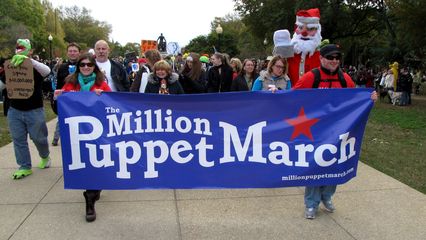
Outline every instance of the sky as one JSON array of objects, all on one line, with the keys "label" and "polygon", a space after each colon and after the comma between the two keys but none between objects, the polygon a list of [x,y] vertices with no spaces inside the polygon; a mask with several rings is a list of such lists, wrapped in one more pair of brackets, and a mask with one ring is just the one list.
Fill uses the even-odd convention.
[{"label": "sky", "polygon": [[231,0],[155,0],[151,1],[141,0],[126,0],[116,1],[94,0],[49,0],[55,8],[61,6],[67,7],[76,5],[81,8],[84,7],[90,10],[93,18],[99,21],[103,21],[109,23],[112,27],[112,32],[109,40],[117,41],[123,45],[129,42],[135,42],[139,43],[143,40],[156,40],[162,32],[167,42],[177,42],[181,48],[188,44],[191,39],[201,35],[207,35],[210,31],[210,25],[215,17],[224,17],[225,15],[234,13],[233,8],[235,3]]}]

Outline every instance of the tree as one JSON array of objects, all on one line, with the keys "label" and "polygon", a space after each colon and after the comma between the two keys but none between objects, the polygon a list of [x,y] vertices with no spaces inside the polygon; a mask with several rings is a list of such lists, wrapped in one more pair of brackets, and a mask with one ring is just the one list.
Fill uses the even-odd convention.
[{"label": "tree", "polygon": [[10,57],[14,52],[15,43],[17,38],[26,38],[30,39],[34,50],[43,45],[43,37],[46,33],[45,28],[46,25],[43,13],[43,8],[39,0],[22,0],[18,1],[14,0],[1,0],[0,17],[0,43],[1,55],[4,57]]},{"label": "tree", "polygon": [[65,32],[65,36],[64,40],[67,42],[74,42],[81,43],[82,49],[94,46],[97,41],[101,39],[108,40],[111,32],[111,26],[105,22],[100,21],[93,19],[90,15],[90,11],[84,7],[81,9],[77,6],[73,6],[71,7],[61,8],[61,21]]}]

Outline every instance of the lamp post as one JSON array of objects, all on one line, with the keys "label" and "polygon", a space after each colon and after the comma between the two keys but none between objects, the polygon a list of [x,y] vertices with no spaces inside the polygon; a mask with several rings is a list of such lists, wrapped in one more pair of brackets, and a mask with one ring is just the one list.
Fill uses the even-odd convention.
[{"label": "lamp post", "polygon": [[223,29],[219,23],[218,26],[216,28],[216,32],[218,35],[218,49],[217,49],[220,53],[220,44],[221,36],[223,32]]},{"label": "lamp post", "polygon": [[268,55],[267,50],[268,40],[266,36],[263,41],[264,49],[265,59]]},{"label": "lamp post", "polygon": [[50,64],[52,61],[52,42],[53,38],[51,34],[50,33],[48,37],[49,45],[49,52]]}]

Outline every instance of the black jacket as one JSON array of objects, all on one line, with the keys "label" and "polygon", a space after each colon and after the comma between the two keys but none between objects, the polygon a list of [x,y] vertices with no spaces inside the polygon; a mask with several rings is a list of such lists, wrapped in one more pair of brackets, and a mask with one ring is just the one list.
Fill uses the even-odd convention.
[{"label": "black jacket", "polygon": [[112,60],[108,60],[111,62],[111,76],[114,84],[118,92],[119,91],[124,91],[128,92],[130,89],[130,82],[127,76],[127,73],[125,69],[121,64],[116,62]]},{"label": "black jacket", "polygon": [[[169,94],[182,94],[184,93],[183,89],[178,80],[179,76],[175,73],[171,73],[173,74],[167,79],[167,86],[169,90]],[[148,82],[145,91],[145,93],[153,93],[158,94],[160,89],[160,79],[158,79],[155,75],[155,73],[151,73],[148,77]]]},{"label": "black jacket", "polygon": [[[225,64],[221,64],[223,65],[211,67],[209,70],[208,75],[207,92],[211,93],[214,92],[227,92],[231,91],[231,88],[233,71],[231,66]],[[219,75],[219,69],[221,69],[221,73]]]}]

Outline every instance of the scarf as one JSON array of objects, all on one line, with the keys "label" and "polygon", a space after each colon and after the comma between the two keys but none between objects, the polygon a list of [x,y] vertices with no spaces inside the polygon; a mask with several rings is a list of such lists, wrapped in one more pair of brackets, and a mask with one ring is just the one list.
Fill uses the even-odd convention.
[{"label": "scarf", "polygon": [[78,80],[81,87],[81,90],[79,91],[90,91],[90,88],[94,85],[96,77],[96,76],[95,72],[88,76],[83,76],[80,72],[78,75]]}]

